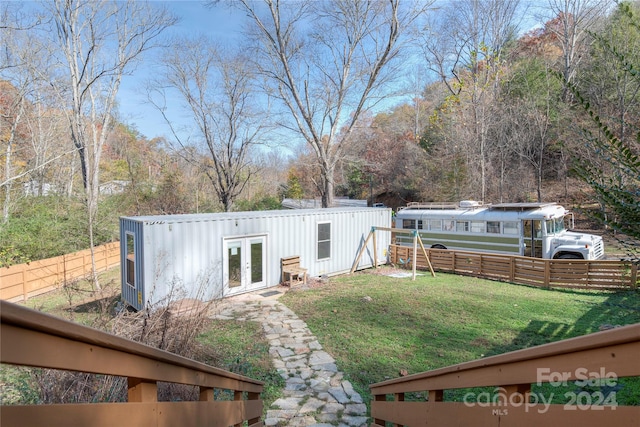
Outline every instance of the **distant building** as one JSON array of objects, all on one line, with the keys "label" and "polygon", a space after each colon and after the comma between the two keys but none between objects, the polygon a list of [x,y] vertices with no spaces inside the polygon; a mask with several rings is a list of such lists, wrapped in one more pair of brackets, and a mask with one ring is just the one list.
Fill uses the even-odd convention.
[{"label": "distant building", "polygon": [[100,185],[99,191],[101,195],[110,195],[119,194],[123,193],[125,189],[130,183],[130,181],[124,180],[115,180],[107,182]]},{"label": "distant building", "polygon": [[54,185],[49,183],[42,183],[35,181],[31,181],[23,183],[23,191],[26,196],[44,196],[56,193],[56,189]]}]

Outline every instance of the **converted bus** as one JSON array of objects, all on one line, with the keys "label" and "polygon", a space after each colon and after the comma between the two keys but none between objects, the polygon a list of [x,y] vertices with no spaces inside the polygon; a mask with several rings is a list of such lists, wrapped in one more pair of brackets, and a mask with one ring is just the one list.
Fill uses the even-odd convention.
[{"label": "converted bus", "polygon": [[[604,249],[602,237],[586,233],[570,231],[574,226],[573,214],[557,203],[504,203],[489,205],[474,201],[463,201],[455,204],[447,203],[412,203],[398,211],[396,215],[396,228],[416,230],[425,247],[495,253],[553,259],[579,259],[592,260],[604,257]],[[397,233],[396,242],[402,245],[412,245],[413,238]]]}]

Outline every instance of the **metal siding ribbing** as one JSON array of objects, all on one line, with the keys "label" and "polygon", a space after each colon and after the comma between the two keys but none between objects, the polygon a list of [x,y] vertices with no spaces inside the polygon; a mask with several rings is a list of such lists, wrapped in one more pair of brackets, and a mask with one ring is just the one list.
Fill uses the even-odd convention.
[{"label": "metal siding ribbing", "polygon": [[[253,235],[266,235],[267,264],[266,269],[267,287],[280,283],[280,259],[297,254],[301,257],[301,265],[308,269],[309,276],[330,275],[349,271],[372,226],[391,227],[391,209],[370,208],[343,208],[288,211],[273,211],[213,214],[139,217],[121,219],[121,241],[126,241],[123,234],[127,231],[135,232],[136,246],[137,281],[143,294],[143,306],[136,305],[136,295],[123,287],[123,297],[139,310],[147,303],[156,303],[172,292],[172,284],[182,286],[184,297],[216,298],[222,294],[222,281],[223,239]],[[317,236],[317,223],[327,221],[331,222],[331,256],[329,260],[318,261],[316,252]],[[390,238],[388,231],[376,234],[379,262],[384,262]],[[372,265],[372,242],[359,264],[360,269]],[[198,287],[205,284],[207,295],[197,295]],[[127,283],[123,272],[122,281]]]}]

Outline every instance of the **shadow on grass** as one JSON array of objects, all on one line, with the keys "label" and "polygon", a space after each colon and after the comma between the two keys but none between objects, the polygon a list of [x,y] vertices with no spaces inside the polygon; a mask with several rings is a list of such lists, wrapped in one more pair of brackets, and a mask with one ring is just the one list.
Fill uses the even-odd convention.
[{"label": "shadow on grass", "polygon": [[117,304],[121,298],[119,294],[109,296],[93,300],[73,306],[67,310],[72,311],[76,313],[90,313],[113,312]]},{"label": "shadow on grass", "polygon": [[[505,345],[493,347],[488,353],[487,357],[500,354],[584,335],[621,326],[640,322],[640,294],[636,291],[614,292],[602,303],[596,304],[573,324],[569,324],[536,320],[532,320],[525,329],[521,331],[513,341]],[[616,378],[613,385],[606,383],[597,385],[583,384],[579,382],[571,381],[562,386],[552,386],[551,384],[533,385],[532,390],[534,394],[546,396],[552,403],[567,404],[567,397],[573,396],[604,397],[604,405],[640,405],[640,376],[629,378]]]},{"label": "shadow on grass", "polygon": [[[568,324],[537,320],[531,320],[527,327],[519,333],[513,341],[507,344],[493,347],[487,352],[486,356],[501,354],[520,349],[532,347],[548,343],[584,335],[624,325],[640,322],[640,295],[638,291],[613,292],[603,303],[596,304],[574,323]],[[578,292],[564,291],[577,294]]]}]

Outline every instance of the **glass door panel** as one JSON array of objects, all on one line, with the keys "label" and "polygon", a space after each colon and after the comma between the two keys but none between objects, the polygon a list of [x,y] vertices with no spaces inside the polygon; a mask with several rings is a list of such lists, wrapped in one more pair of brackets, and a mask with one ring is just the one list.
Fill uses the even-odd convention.
[{"label": "glass door panel", "polygon": [[227,244],[227,251],[228,283],[229,288],[236,288],[242,286],[242,267],[243,263],[242,258],[242,241],[229,241]]}]

